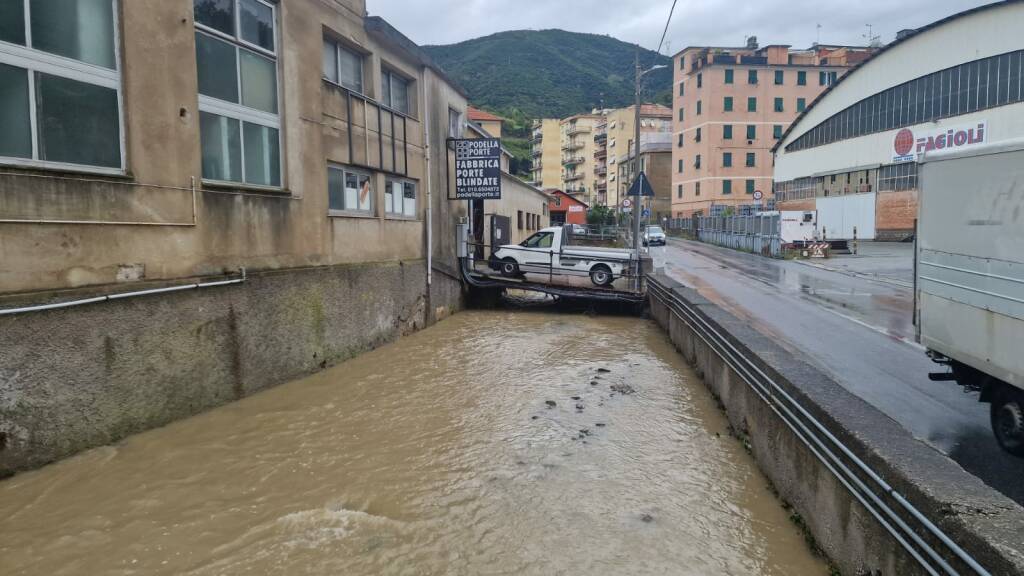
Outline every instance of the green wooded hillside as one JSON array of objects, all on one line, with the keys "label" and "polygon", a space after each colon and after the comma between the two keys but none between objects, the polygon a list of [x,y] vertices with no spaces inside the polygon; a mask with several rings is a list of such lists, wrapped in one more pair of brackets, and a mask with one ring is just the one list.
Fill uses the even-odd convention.
[{"label": "green wooded hillside", "polygon": [[[424,47],[431,57],[469,92],[473,104],[511,119],[513,123],[539,117],[560,118],[602,107],[611,108],[628,106],[634,101],[634,46],[608,36],[553,30],[530,31],[523,30],[503,32],[450,45]],[[665,103],[671,98],[672,69],[668,68],[650,73],[644,80],[644,100],[649,101],[657,96]],[[655,63],[668,65],[671,59],[641,48],[641,65],[646,68]],[[506,126],[513,131],[521,126]]]}]

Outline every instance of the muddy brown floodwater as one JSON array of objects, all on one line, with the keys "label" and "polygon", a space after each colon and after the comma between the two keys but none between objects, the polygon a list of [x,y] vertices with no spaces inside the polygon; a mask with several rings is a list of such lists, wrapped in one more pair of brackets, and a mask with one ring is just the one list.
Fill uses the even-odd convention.
[{"label": "muddy brown floodwater", "polygon": [[629,318],[498,311],[461,313],[431,328],[307,378],[0,483],[0,574],[91,575],[234,574],[401,575],[552,574],[825,575],[828,567],[812,553],[742,446],[727,434],[727,424],[710,395],[652,322]]}]

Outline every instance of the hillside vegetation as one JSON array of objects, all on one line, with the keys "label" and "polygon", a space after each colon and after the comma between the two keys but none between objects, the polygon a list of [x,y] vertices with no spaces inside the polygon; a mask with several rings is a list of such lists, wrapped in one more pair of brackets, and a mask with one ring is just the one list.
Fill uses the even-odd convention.
[{"label": "hillside vegetation", "polygon": [[[424,47],[430,56],[468,91],[474,105],[509,118],[512,122],[507,127],[514,134],[525,128],[530,119],[543,117],[560,118],[602,107],[611,108],[628,106],[634,102],[634,46],[608,36],[553,30],[530,31],[523,30],[503,32],[450,45]],[[671,98],[672,70],[667,68],[650,73],[644,80],[644,98],[648,101],[658,95],[664,101]],[[655,63],[669,65],[670,59],[641,48],[641,65],[646,68]]]}]

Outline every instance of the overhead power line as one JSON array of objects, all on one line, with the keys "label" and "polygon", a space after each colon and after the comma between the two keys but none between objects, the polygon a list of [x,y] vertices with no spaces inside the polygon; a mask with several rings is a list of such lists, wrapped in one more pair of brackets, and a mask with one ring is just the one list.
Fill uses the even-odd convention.
[{"label": "overhead power line", "polygon": [[678,0],[673,0],[669,15],[665,25],[661,39],[657,47],[656,51],[655,59],[651,66],[657,63],[657,56],[660,55],[667,33],[667,31],[671,22],[674,11]]}]

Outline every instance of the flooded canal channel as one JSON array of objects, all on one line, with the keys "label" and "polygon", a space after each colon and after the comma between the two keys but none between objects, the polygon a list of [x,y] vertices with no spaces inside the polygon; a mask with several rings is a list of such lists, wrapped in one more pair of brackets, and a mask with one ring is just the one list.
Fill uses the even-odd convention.
[{"label": "flooded canal channel", "polygon": [[318,374],[183,421],[0,483],[0,573],[7,575],[296,574],[547,574],[825,575],[828,567],[814,556],[742,446],[727,434],[727,423],[707,391],[653,322],[629,318],[500,311],[462,313],[429,329]]}]

